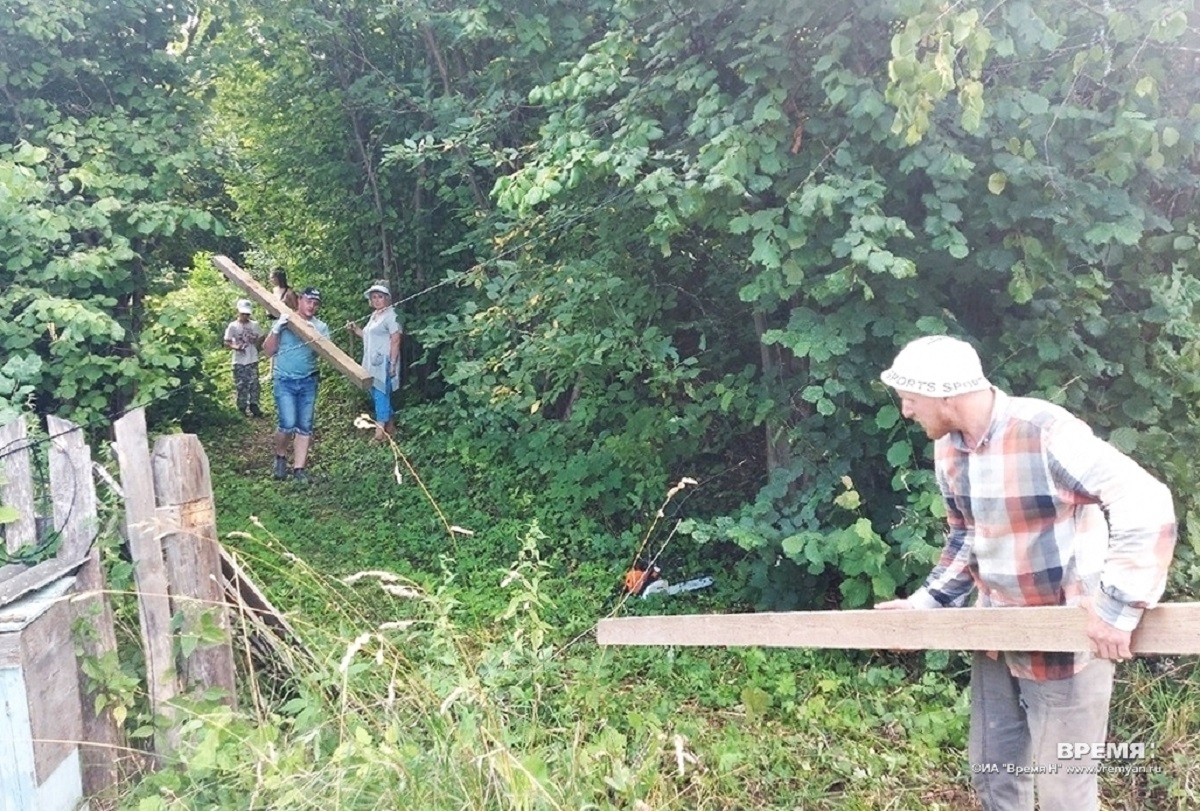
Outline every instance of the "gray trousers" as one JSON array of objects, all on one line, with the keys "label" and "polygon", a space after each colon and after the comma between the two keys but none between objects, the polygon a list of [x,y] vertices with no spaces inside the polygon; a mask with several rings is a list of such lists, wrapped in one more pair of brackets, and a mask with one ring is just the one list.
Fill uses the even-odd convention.
[{"label": "gray trousers", "polygon": [[1012,676],[1002,656],[995,660],[980,652],[974,655],[971,679],[971,715],[969,749],[973,785],[985,811],[1034,811],[1035,788],[1039,811],[1098,811],[1098,775],[1095,769],[1084,775],[1069,772],[1098,765],[1098,760],[1059,759],[1058,744],[1105,742],[1115,663],[1097,658],[1070,679],[1040,682]]}]

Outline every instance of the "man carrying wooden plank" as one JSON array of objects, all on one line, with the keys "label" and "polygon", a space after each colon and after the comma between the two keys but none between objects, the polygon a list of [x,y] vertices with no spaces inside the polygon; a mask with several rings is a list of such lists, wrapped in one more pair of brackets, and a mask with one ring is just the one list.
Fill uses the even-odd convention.
[{"label": "man carrying wooden plank", "polygon": [[1040,811],[1093,811],[1098,808],[1097,761],[1075,759],[1104,748],[1115,662],[1131,658],[1130,638],[1143,613],[1162,596],[1177,531],[1168,488],[1062,408],[1038,399],[1013,397],[993,387],[984,376],[978,355],[968,343],[945,336],[928,336],[907,344],[880,378],[899,395],[903,415],[919,424],[935,443],[935,473],[946,504],[949,532],[941,557],[922,588],[907,598],[880,603],[877,610],[924,609],[960,606],[977,587],[979,605],[987,607],[1080,605],[1086,610],[1091,652],[975,652],[971,678],[971,722],[969,746],[973,783],[985,811],[1034,811],[1035,795]]},{"label": "man carrying wooden plank", "polygon": [[[309,479],[305,467],[312,434],[318,385],[317,353],[301,335],[289,328],[290,317],[285,311],[273,324],[263,345],[264,353],[273,359],[273,387],[279,422],[275,438],[274,477],[278,480],[288,479],[287,442],[289,435],[293,437],[293,463],[291,474],[294,482],[308,485]],[[298,295],[296,314],[327,341],[331,335],[328,326],[315,316],[321,300],[319,289],[308,287]]]}]

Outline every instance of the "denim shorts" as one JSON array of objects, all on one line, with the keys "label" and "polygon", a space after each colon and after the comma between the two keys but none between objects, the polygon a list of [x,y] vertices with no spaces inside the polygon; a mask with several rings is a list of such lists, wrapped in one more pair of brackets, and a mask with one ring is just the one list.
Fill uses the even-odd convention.
[{"label": "denim shorts", "polygon": [[318,383],[318,378],[315,374],[304,378],[294,379],[275,379],[273,383],[274,396],[279,422],[279,432],[310,437],[313,431],[313,424]]}]

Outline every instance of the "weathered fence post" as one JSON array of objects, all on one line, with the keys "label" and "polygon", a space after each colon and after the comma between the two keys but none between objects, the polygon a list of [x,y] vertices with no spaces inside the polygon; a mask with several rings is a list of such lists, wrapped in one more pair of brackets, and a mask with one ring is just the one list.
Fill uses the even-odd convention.
[{"label": "weathered fence post", "polygon": [[[51,443],[49,466],[55,527],[63,537],[59,555],[69,560],[86,559],[76,576],[73,615],[76,621],[85,623],[92,630],[78,640],[83,656],[96,659],[116,653],[117,645],[113,621],[99,549],[94,542],[99,532],[96,492],[92,476],[91,452],[79,427],[68,421],[49,415],[47,420]],[[81,696],[82,724],[81,758],[83,793],[92,796],[115,787],[118,779],[118,760],[127,743],[117,722],[108,711],[96,712],[94,699],[88,689],[87,679],[80,670],[78,679]]]},{"label": "weathered fence post", "polygon": [[152,710],[171,720],[166,735],[156,740],[156,753],[160,756],[176,748],[178,736],[171,704],[179,693],[171,634],[171,615],[167,577],[159,536],[144,409],[139,408],[128,413],[114,424],[117,458],[125,500],[125,520],[138,594],[140,623],[146,659],[148,689]]},{"label": "weathered fence post", "polygon": [[157,499],[161,542],[173,606],[183,617],[183,633],[195,633],[204,614],[212,616],[224,635],[223,643],[200,646],[182,661],[182,679],[185,688],[222,687],[230,704],[235,700],[235,670],[230,637],[230,623],[224,594],[220,547],[218,542],[209,463],[199,439],[190,433],[161,436],[155,443],[152,460],[154,484]]}]

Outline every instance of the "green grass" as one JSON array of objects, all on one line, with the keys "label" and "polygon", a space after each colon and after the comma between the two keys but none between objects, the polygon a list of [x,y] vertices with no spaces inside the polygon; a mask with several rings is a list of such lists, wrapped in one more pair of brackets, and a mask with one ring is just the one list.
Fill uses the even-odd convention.
[{"label": "green grass", "polygon": [[[793,650],[598,648],[590,630],[617,606],[612,591],[637,546],[578,515],[558,515],[539,499],[538,488],[491,461],[486,471],[472,464],[470,447],[449,447],[435,409],[410,409],[401,418],[400,459],[350,426],[356,396],[334,388],[322,401],[309,488],[270,480],[269,421],[235,423],[204,439],[213,472],[220,533],[289,615],[317,657],[283,681],[243,661],[246,687],[236,714],[216,704],[198,704],[185,728],[179,766],[151,776],[122,800],[121,808],[340,809],[925,809],[974,808],[965,764],[966,698],[963,656]],[[1105,796],[1110,809],[1197,807],[1198,670],[1191,660],[1153,671],[1143,662],[1123,668],[1114,705],[1113,738],[1153,742],[1161,775],[1105,776]],[[621,608],[640,612],[726,610],[733,589],[721,588],[660,602],[635,600]],[[368,570],[392,573],[395,579],[369,574],[347,585],[344,577]],[[677,556],[691,565],[716,565],[684,551]]]}]

